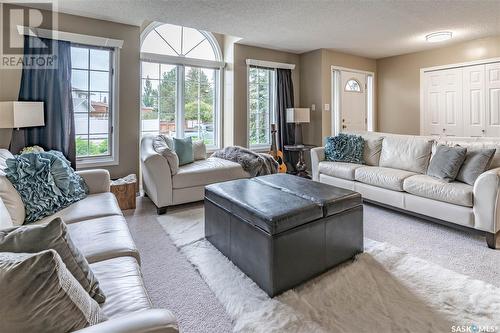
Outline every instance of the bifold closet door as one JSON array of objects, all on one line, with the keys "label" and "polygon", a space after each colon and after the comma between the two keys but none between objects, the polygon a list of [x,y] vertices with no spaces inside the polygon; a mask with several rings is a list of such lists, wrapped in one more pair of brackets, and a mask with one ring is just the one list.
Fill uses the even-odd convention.
[{"label": "bifold closet door", "polygon": [[484,136],[486,128],[486,109],[485,86],[485,65],[463,67],[463,111],[464,133],[465,136]]},{"label": "bifold closet door", "polygon": [[500,63],[487,64],[486,67],[486,134],[488,136],[500,136]]},{"label": "bifold closet door", "polygon": [[425,92],[424,99],[425,107],[424,118],[426,129],[426,135],[441,135],[444,128],[444,118],[442,114],[442,85],[443,77],[439,71],[434,72],[425,73]]}]

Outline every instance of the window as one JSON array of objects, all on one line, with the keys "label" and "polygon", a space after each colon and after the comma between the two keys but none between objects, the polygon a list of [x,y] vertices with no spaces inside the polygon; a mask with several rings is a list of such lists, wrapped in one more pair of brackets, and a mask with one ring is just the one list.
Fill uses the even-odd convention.
[{"label": "window", "polygon": [[361,88],[359,83],[358,81],[354,79],[349,79],[351,80],[348,80],[345,86],[345,91],[354,92],[361,92]]},{"label": "window", "polygon": [[85,46],[75,44],[71,49],[72,75],[72,93],[75,124],[77,162],[82,163],[99,159],[104,160],[113,158],[113,75],[114,49]]},{"label": "window", "polygon": [[223,64],[219,47],[214,37],[209,33],[175,25],[154,23],[146,30],[143,40],[141,50],[141,128],[142,134],[156,134],[160,133],[179,138],[191,137],[195,140],[202,140],[212,149],[218,147],[220,142],[219,114],[220,70]]},{"label": "window", "polygon": [[270,126],[275,120],[275,71],[274,69],[251,66],[248,67],[248,98],[249,120],[248,128],[249,144],[251,148],[269,147],[271,143],[271,139]]}]

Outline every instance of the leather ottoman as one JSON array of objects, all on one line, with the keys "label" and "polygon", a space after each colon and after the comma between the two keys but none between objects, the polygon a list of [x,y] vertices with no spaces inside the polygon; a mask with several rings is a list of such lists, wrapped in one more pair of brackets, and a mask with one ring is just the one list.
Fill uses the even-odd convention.
[{"label": "leather ottoman", "polygon": [[243,179],[208,185],[205,190],[205,235],[207,239],[265,291],[268,295],[272,297],[302,283],[351,258],[363,251],[363,215],[362,200],[359,193],[285,174],[280,174],[248,179]]}]

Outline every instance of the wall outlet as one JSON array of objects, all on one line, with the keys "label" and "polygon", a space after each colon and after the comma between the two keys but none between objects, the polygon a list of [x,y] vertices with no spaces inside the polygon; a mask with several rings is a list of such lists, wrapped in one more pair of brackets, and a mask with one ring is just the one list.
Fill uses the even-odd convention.
[{"label": "wall outlet", "polygon": [[315,111],[316,107],[315,104],[312,104],[311,106],[311,110],[314,111]]},{"label": "wall outlet", "polygon": [[324,107],[325,112],[326,111],[330,111],[330,104],[325,104]]}]

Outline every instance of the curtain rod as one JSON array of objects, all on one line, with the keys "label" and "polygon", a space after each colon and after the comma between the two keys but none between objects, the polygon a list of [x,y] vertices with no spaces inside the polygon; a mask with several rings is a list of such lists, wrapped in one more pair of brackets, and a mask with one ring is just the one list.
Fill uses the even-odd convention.
[{"label": "curtain rod", "polygon": [[246,64],[249,65],[257,66],[261,67],[274,68],[289,69],[294,70],[296,65],[294,64],[282,63],[270,61],[266,61],[253,59],[246,59]]},{"label": "curtain rod", "polygon": [[18,25],[17,28],[19,35],[25,35],[56,40],[66,41],[74,43],[81,44],[104,47],[122,48],[123,44],[123,40],[114,39],[102,37],[80,34],[46,29],[29,27],[22,26]]}]

